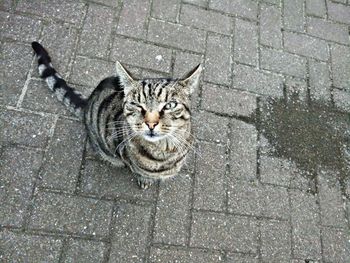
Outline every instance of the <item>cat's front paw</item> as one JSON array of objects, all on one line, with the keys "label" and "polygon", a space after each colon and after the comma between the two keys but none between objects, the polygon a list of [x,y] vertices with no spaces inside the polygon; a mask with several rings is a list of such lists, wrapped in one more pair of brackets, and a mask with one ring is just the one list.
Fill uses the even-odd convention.
[{"label": "cat's front paw", "polygon": [[153,184],[154,180],[149,179],[142,177],[138,177],[137,180],[137,182],[140,188],[143,189],[147,189]]}]

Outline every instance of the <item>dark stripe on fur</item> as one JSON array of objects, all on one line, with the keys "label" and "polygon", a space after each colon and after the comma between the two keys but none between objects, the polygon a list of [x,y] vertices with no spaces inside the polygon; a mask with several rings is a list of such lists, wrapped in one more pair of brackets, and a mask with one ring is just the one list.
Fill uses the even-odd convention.
[{"label": "dark stripe on fur", "polygon": [[48,77],[53,76],[57,73],[55,69],[49,66],[42,72],[41,77],[41,78],[46,79]]}]

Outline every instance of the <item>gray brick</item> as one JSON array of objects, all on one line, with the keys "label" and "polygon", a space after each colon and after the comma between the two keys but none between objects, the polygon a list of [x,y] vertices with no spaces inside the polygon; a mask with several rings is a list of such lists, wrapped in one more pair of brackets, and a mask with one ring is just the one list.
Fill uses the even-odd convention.
[{"label": "gray brick", "polygon": [[101,242],[86,240],[75,240],[71,239],[68,243],[68,247],[66,251],[65,252],[65,258],[64,262],[67,263],[84,263],[88,262],[101,263],[103,262],[104,253],[106,250],[106,244]]},{"label": "gray brick", "polygon": [[51,231],[57,231],[75,234],[83,234],[97,236],[104,236],[108,235],[109,229],[109,225],[112,209],[112,202],[92,199],[75,196],[62,195],[55,193],[40,193],[36,196],[31,217],[29,224],[29,228],[38,229],[45,229]]},{"label": "gray brick", "polygon": [[195,178],[195,185],[194,194],[195,198],[194,202],[194,206],[199,209],[205,209],[221,211],[223,209],[225,197],[224,183],[225,177],[225,166],[226,160],[225,151],[225,147],[211,143],[201,143],[199,146],[198,153],[199,157],[196,162],[197,168],[197,172]]},{"label": "gray brick", "polygon": [[306,14],[309,15],[317,16],[321,17],[325,17],[326,15],[327,10],[326,9],[326,4],[325,0],[306,0]]},{"label": "gray brick", "polygon": [[321,170],[318,174],[318,187],[320,203],[321,213],[321,221],[322,225],[332,226],[339,227],[346,227],[345,207],[344,202],[342,198],[341,188],[338,181],[334,180],[337,176],[336,172],[326,171]]},{"label": "gray brick", "polygon": [[208,5],[208,0],[183,0],[184,3],[188,3],[200,6],[205,7]]},{"label": "gray brick", "polygon": [[84,143],[86,136],[84,125],[79,122],[63,119],[59,119],[56,125],[54,135],[50,142],[49,148],[45,156],[45,161],[41,171],[41,175],[42,179],[41,184],[45,187],[64,190],[74,192],[79,172],[84,147]]},{"label": "gray brick", "polygon": [[12,43],[4,43],[1,47],[1,55],[0,66],[1,78],[0,83],[1,87],[0,92],[0,105],[15,105],[20,95],[26,79],[27,74],[29,70],[32,59],[32,50],[29,46],[25,46],[20,44]]},{"label": "gray brick", "polygon": [[286,77],[285,81],[286,91],[286,97],[287,101],[291,102],[296,99],[300,101],[306,102],[308,97],[308,89],[306,80],[290,77]]},{"label": "gray brick", "polygon": [[41,27],[42,24],[40,20],[35,20],[29,17],[21,16],[22,15],[7,14],[4,23],[1,27],[0,30],[2,37],[6,38],[10,38],[15,40],[27,42],[38,41]]},{"label": "gray brick", "polygon": [[256,106],[256,96],[250,93],[242,91],[227,89],[223,87],[218,86],[209,84],[205,84],[202,88],[203,91],[202,108],[211,111],[231,115],[249,116],[255,112]]},{"label": "gray brick", "polygon": [[[171,54],[171,50],[165,48],[157,47],[153,45],[143,43],[128,39],[116,38],[114,42],[114,46],[111,54],[111,58],[115,60],[119,60],[128,64],[160,71],[165,72],[170,72]],[[125,52],[126,49],[129,52]],[[161,59],[157,58],[161,57]]]},{"label": "gray brick", "polygon": [[[196,138],[214,142],[221,143],[226,143],[228,138],[227,137],[227,129],[229,121],[226,117],[218,116],[212,113],[202,111],[200,112],[192,112],[192,119],[194,133]],[[205,123],[207,125],[202,125]]]},{"label": "gray brick", "polygon": [[251,65],[256,66],[258,61],[258,28],[256,23],[246,21],[240,19],[236,19],[235,23],[234,44],[234,59],[239,62]]},{"label": "gray brick", "polygon": [[287,29],[300,32],[303,32],[304,30],[304,0],[287,0],[289,1],[284,1],[283,7],[284,23],[284,28]]},{"label": "gray brick", "polygon": [[187,25],[192,26],[208,31],[212,31],[227,35],[231,34],[232,22],[230,17],[208,10],[197,7],[190,5],[183,5],[181,11],[180,22]]},{"label": "gray brick", "polygon": [[312,60],[310,60],[309,63],[309,69],[310,91],[310,95],[312,100],[327,102],[331,101],[330,100],[330,90],[331,82],[329,74],[329,66],[328,64]]},{"label": "gray brick", "polygon": [[275,6],[267,5],[262,3],[260,9],[260,42],[265,45],[277,48],[282,48],[282,34],[281,30],[282,26],[281,16],[281,12],[279,8]]},{"label": "gray brick", "polygon": [[337,107],[344,111],[349,112],[350,112],[350,92],[341,90],[334,89],[332,92],[333,96],[333,99],[336,106]]},{"label": "gray brick", "polygon": [[20,112],[14,111],[2,111],[0,114],[0,127],[3,127],[0,131],[0,142],[12,144],[12,143],[35,147],[39,147],[44,148],[46,145],[50,131],[50,129],[53,124],[53,119],[48,117]]},{"label": "gray brick", "polygon": [[262,2],[264,2],[276,5],[280,5],[281,1],[282,0],[262,0]]},{"label": "gray brick", "polygon": [[280,51],[269,49],[261,49],[261,67],[265,69],[297,77],[302,78],[306,78],[306,59],[292,54]]},{"label": "gray brick", "polygon": [[[7,10],[5,11],[11,10],[12,6],[13,8],[13,4],[14,4],[12,0],[4,0],[0,2],[0,10]],[[198,0],[200,1],[202,0]]]},{"label": "gray brick", "polygon": [[[141,38],[146,38],[146,29],[147,17],[150,11],[150,0],[131,0],[123,2],[123,7],[120,15],[119,22],[117,30],[117,33],[124,35],[136,37]],[[124,50],[130,50],[129,48]]]},{"label": "gray brick", "polygon": [[[42,159],[42,153],[32,150],[27,150],[19,148],[4,148],[4,151],[1,157],[0,164],[0,200],[1,204],[0,223],[3,226],[21,226],[23,222],[23,217],[26,211],[26,208],[30,201],[30,197],[34,186],[35,179],[38,174]],[[19,163],[18,160],[22,160]]]},{"label": "gray brick", "polygon": [[117,7],[118,5],[118,1],[114,0],[94,0],[94,2],[103,4],[104,5],[110,6],[113,7]]},{"label": "gray brick", "polygon": [[255,253],[257,250],[257,236],[258,228],[257,223],[253,218],[241,217],[223,214],[207,212],[194,212],[193,216],[192,235],[190,244],[191,246],[202,247],[213,249],[225,249],[237,252]]},{"label": "gray brick", "polygon": [[216,10],[223,11],[223,12],[243,17],[253,19],[257,19],[258,7],[258,5],[256,1],[250,0],[211,0],[209,3],[209,7]]},{"label": "gray brick", "polygon": [[345,6],[341,4],[334,3],[330,1],[327,1],[327,3],[329,19],[342,23],[350,24],[350,6]]},{"label": "gray brick", "polygon": [[15,233],[5,230],[0,233],[0,240],[2,240],[0,255],[0,260],[4,262],[45,262],[49,263],[54,262],[59,262],[59,257],[62,244],[62,241],[56,238],[30,235],[21,233]]},{"label": "gray brick", "polygon": [[328,47],[327,42],[322,40],[314,38],[309,36],[296,33],[288,32],[284,32],[284,45],[286,50],[297,54],[322,60],[327,61],[329,56]]},{"label": "gray brick", "polygon": [[344,89],[350,90],[350,48],[348,47],[343,46],[334,44],[335,45],[331,45],[332,70],[333,74],[333,82],[334,86],[341,88],[346,88]]},{"label": "gray brick", "polygon": [[347,2],[347,0],[331,0],[334,2],[346,4]]},{"label": "gray brick", "polygon": [[86,160],[84,167],[82,171],[81,186],[81,191],[86,194],[99,196],[99,198],[103,197],[114,198],[123,197],[140,199],[145,200],[152,200],[154,196],[156,188],[151,188],[146,191],[141,191],[137,185],[134,177],[128,169],[113,167],[101,161],[91,160]]},{"label": "gray brick", "polygon": [[59,1],[51,0],[43,2],[40,0],[27,1],[25,0],[20,0],[17,6],[16,10],[23,12],[37,15],[42,16],[46,18],[51,18],[77,24],[82,20],[84,16],[85,8],[86,4],[82,2],[73,1],[67,0],[63,0]]},{"label": "gray brick", "polygon": [[150,263],[171,263],[175,262],[188,263],[199,263],[197,262],[213,263],[224,262],[221,253],[209,252],[195,249],[187,250],[164,249],[160,248],[153,248],[152,246],[151,250]]},{"label": "gray brick", "polygon": [[323,248],[323,253],[325,262],[348,262],[350,259],[350,236],[348,230],[344,230],[331,228],[323,228],[322,232]]},{"label": "gray brick", "polygon": [[231,80],[231,53],[230,49],[231,45],[231,39],[228,37],[220,35],[209,34],[208,36],[206,52],[204,79],[210,81],[220,84],[225,84],[229,85]]},{"label": "gray brick", "polygon": [[95,88],[104,78],[111,76],[115,74],[115,63],[107,61],[98,59],[94,59],[85,57],[78,56],[74,62],[70,79],[71,82],[82,85]]},{"label": "gray brick", "polygon": [[318,207],[317,203],[316,196],[309,194],[296,190],[290,190],[291,204],[291,213],[293,254],[297,258],[310,259],[314,259],[319,260],[321,257],[321,246],[320,233],[319,222],[320,224]]},{"label": "gray brick", "polygon": [[252,125],[236,119],[232,119],[231,124],[232,129],[231,131],[230,158],[230,169],[231,173],[229,177],[234,178],[246,179],[250,180],[256,178],[257,162],[257,133],[256,128]]},{"label": "gray brick", "polygon": [[227,256],[227,263],[258,263],[259,261],[258,256],[241,254],[232,253],[228,253]]},{"label": "gray brick", "polygon": [[176,51],[176,54],[174,66],[174,77],[182,77],[196,66],[201,63],[203,62],[203,56],[189,53],[186,52]]},{"label": "gray brick", "polygon": [[234,69],[233,87],[242,90],[246,90],[250,92],[267,96],[278,97],[283,97],[283,81],[281,77],[277,75],[263,72],[249,66],[237,64]]},{"label": "gray brick", "polygon": [[143,262],[143,258],[145,253],[148,236],[150,222],[150,213],[151,209],[148,207],[132,205],[133,204],[122,204],[118,206],[116,217],[116,226],[113,233],[111,253],[109,260],[111,262],[122,263],[126,262],[130,263]]},{"label": "gray brick", "polygon": [[154,242],[158,243],[180,245],[186,245],[188,235],[188,231],[190,222],[189,218],[190,210],[190,205],[191,185],[192,181],[190,175],[182,174],[177,176],[175,180],[170,181],[166,181],[160,185],[159,195],[156,210],[154,233]]},{"label": "gray brick", "polygon": [[112,24],[115,13],[115,11],[109,7],[102,6],[93,4],[90,4],[88,10],[84,23],[82,30],[78,49],[78,53],[84,55],[102,58],[106,58],[106,54],[110,41],[112,28],[113,24]]},{"label": "gray brick", "polygon": [[152,19],[150,21],[148,35],[148,40],[158,43],[171,46],[178,48],[183,49],[199,52],[204,52],[205,46],[205,41],[206,35],[204,31],[196,29],[191,28],[177,24],[170,23]]},{"label": "gray brick", "polygon": [[311,18],[311,16],[308,20],[307,25],[307,32],[311,35],[324,39],[337,42],[344,44],[349,44],[349,39],[347,26],[333,23],[330,21],[318,18]]},{"label": "gray brick", "polygon": [[180,0],[170,0],[166,1],[160,0],[153,0],[152,7],[152,11],[151,15],[156,18],[163,20],[174,22],[177,22],[180,8]]},{"label": "gray brick", "polygon": [[290,226],[288,222],[270,221],[265,221],[261,223],[261,237],[262,245],[261,249],[262,259],[263,262],[269,262],[273,259],[274,262],[287,262],[291,257],[291,245]]}]

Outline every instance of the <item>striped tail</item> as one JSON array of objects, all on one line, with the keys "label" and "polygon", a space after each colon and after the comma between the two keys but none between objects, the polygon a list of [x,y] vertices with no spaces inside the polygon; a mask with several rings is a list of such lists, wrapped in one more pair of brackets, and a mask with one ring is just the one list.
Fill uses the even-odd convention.
[{"label": "striped tail", "polygon": [[53,67],[51,63],[51,59],[47,52],[42,45],[37,42],[32,42],[32,47],[34,50],[38,59],[38,68],[40,77],[44,79],[47,83],[50,90],[54,92],[59,101],[60,101],[74,114],[81,119],[83,118],[84,107],[85,108],[87,104],[87,99],[83,97],[83,95],[71,87],[67,85],[66,81],[59,75]]}]

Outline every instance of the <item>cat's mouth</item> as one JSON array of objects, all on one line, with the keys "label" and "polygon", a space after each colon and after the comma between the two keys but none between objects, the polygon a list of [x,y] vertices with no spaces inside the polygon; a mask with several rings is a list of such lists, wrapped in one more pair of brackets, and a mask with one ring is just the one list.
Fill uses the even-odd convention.
[{"label": "cat's mouth", "polygon": [[152,142],[157,141],[164,138],[166,136],[153,131],[148,131],[146,132],[145,132],[143,137],[147,140]]}]

